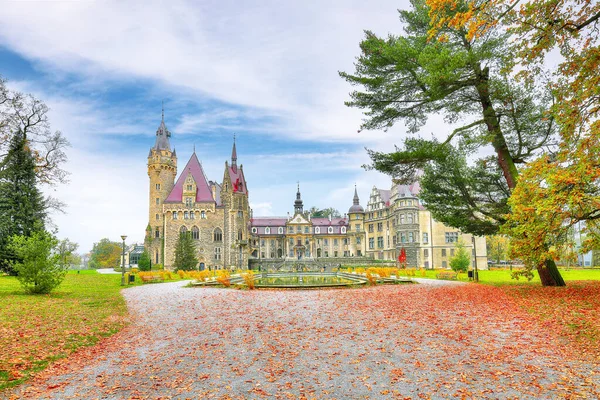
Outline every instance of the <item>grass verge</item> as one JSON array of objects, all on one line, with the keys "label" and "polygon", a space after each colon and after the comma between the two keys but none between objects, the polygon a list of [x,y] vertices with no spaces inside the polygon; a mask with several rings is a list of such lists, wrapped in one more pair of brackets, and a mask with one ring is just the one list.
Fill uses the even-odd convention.
[{"label": "grass verge", "polygon": [[70,272],[58,289],[47,295],[26,295],[15,277],[0,276],[0,320],[0,390],[16,386],[26,381],[32,373],[43,369],[51,362],[69,355],[80,347],[93,345],[101,339],[117,332],[126,324],[126,304],[120,293],[120,275],[102,275],[92,271],[81,271],[80,273]]}]

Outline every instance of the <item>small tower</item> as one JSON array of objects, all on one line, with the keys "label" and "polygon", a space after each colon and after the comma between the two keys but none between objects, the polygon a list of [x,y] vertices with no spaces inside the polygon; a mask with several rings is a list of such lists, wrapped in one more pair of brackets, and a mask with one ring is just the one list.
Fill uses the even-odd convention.
[{"label": "small tower", "polygon": [[224,217],[223,221],[224,225],[223,262],[225,266],[235,266],[238,268],[247,268],[248,264],[248,254],[247,250],[249,234],[249,223],[250,219],[249,194],[244,175],[243,165],[237,166],[237,154],[235,138],[234,136],[231,158],[231,166],[226,160],[221,195],[221,200],[224,211]]},{"label": "small tower", "polygon": [[364,209],[360,204],[356,186],[355,184],[355,190],[353,200],[353,205],[349,208],[348,215],[348,232],[350,237],[351,253],[355,256],[364,256],[366,251],[366,239],[364,225]]},{"label": "small tower", "polygon": [[303,202],[301,198],[301,195],[299,187],[299,183],[298,182],[298,187],[296,197],[294,204],[295,215],[298,214],[302,214],[303,212]]},{"label": "small tower", "polygon": [[161,122],[156,132],[156,137],[154,146],[150,149],[148,157],[149,195],[149,224],[150,230],[147,230],[146,242],[148,246],[148,250],[153,264],[163,263],[163,250],[160,244],[161,240],[164,236],[164,226],[162,206],[166,198],[174,186],[175,179],[177,172],[177,158],[175,150],[171,151],[169,140],[171,133],[167,128],[164,121],[164,107],[163,105]]}]

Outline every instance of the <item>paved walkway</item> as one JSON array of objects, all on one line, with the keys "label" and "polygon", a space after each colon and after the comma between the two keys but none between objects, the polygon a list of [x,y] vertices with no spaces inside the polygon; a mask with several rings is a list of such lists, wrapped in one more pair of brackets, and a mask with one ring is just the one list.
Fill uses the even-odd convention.
[{"label": "paved walkway", "polygon": [[35,398],[77,399],[166,398],[322,398],[331,399],[382,398],[530,398],[599,397],[598,363],[560,349],[562,344],[547,338],[543,328],[534,324],[529,316],[515,307],[497,288],[466,284],[428,282],[420,285],[399,285],[354,289],[299,291],[246,291],[211,288],[183,288],[181,282],[138,286],[124,291],[133,319],[132,324],[122,332],[55,365],[13,396]]}]

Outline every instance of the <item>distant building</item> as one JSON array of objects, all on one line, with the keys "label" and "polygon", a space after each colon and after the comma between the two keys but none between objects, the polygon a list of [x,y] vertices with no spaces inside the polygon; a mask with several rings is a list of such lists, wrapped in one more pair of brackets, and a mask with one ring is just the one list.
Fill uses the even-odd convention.
[{"label": "distant building", "polygon": [[402,185],[394,183],[389,191],[373,187],[368,202],[364,221],[367,245],[366,253],[375,259],[384,260],[393,260],[397,259],[402,249],[406,251],[407,265],[423,268],[449,268],[449,259],[454,256],[456,242],[462,240],[465,246],[472,254],[472,261],[477,255],[477,265],[479,269],[487,269],[487,254],[485,237],[480,237],[462,233],[457,229],[449,227],[433,219],[429,211],[425,209],[418,197],[420,187],[418,183],[410,185]]}]

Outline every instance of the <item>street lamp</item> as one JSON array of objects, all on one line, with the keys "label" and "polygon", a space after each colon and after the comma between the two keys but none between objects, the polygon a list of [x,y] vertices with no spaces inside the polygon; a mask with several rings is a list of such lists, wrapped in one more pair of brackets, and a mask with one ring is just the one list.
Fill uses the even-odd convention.
[{"label": "street lamp", "polygon": [[126,235],[121,235],[122,241],[123,239],[122,254],[122,273],[121,286],[125,286],[125,241],[127,237]]}]

